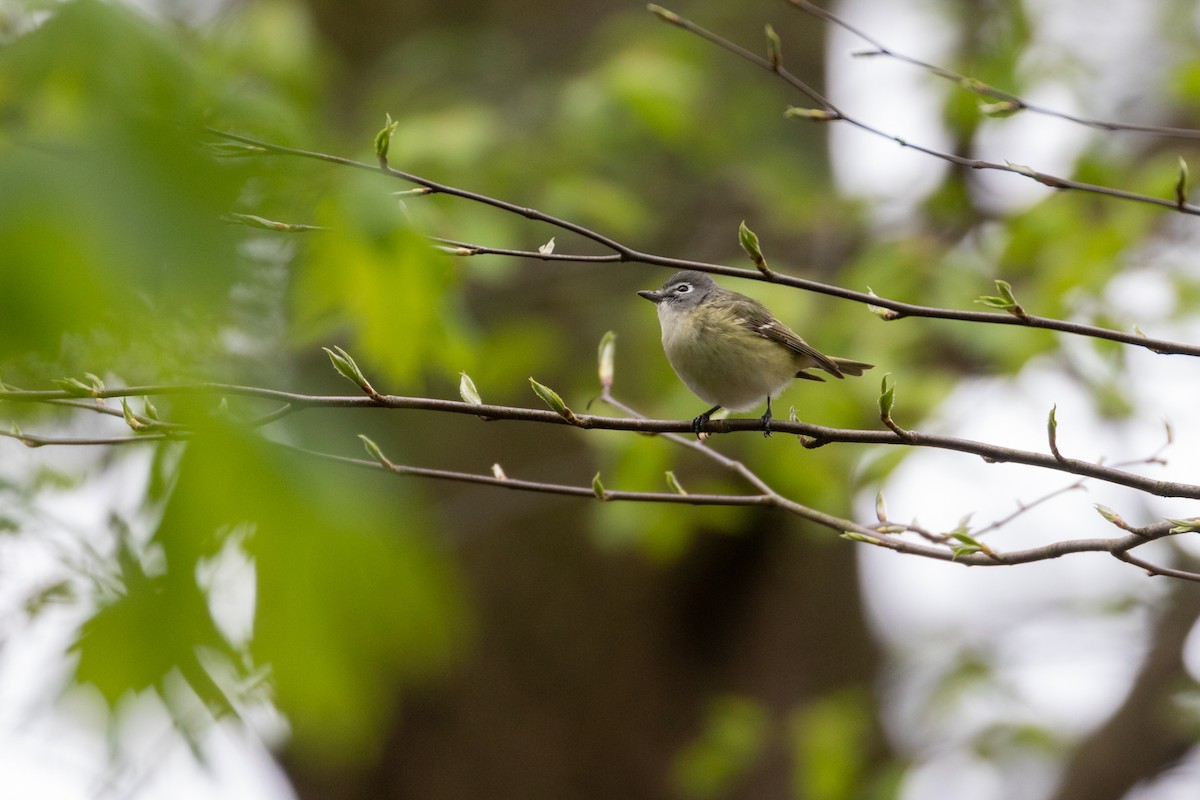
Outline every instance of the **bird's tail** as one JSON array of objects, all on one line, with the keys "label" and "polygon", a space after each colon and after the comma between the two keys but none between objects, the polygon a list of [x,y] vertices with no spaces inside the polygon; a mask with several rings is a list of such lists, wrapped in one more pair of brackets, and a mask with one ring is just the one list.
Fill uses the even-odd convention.
[{"label": "bird's tail", "polygon": [[874,365],[869,363],[836,357],[830,358],[844,375],[857,376],[861,376],[863,372],[874,367]]}]

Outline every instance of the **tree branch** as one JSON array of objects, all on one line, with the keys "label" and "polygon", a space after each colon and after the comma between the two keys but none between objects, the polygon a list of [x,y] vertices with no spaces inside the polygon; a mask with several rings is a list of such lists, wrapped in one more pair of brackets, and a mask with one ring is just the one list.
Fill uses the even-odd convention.
[{"label": "tree branch", "polygon": [[670,16],[659,13],[660,18],[690,33],[694,34],[771,72],[820,106],[820,112],[815,114],[808,109],[789,110],[788,115],[808,118],[821,122],[844,122],[867,133],[893,142],[900,146],[958,166],[979,170],[1006,172],[1027,177],[1052,188],[1079,191],[1165,208],[1184,214],[1200,216],[1200,206],[1184,202],[1179,198],[1162,198],[1121,189],[1078,181],[1042,172],[1024,165],[996,162],[968,157],[913,143],[899,136],[875,127],[846,113],[821,94],[779,64],[756,54],[669,11]]},{"label": "tree branch", "polygon": [[[487,205],[575,233],[614,251],[617,256],[575,256],[547,254],[535,251],[505,250],[464,243],[445,245],[466,251],[489,252],[498,255],[560,261],[614,261],[647,264],[677,270],[694,270],[772,283],[861,303],[895,312],[888,320],[916,317],[1038,328],[1143,347],[1156,353],[1200,356],[1200,346],[1155,338],[1084,324],[1031,315],[1017,316],[1004,312],[990,312],[941,308],[908,303],[772,271],[769,277],[757,270],[740,269],[718,264],[662,256],[638,250],[581,225],[543,212],[454,187],[394,169],[322,153],[291,148],[216,129],[209,129],[210,133],[246,145],[254,154],[275,154],[307,158],[392,176],[426,187],[433,193],[441,193]],[[463,252],[455,254],[472,255],[477,253]]]},{"label": "tree branch", "polygon": [[[154,385],[97,389],[94,398],[183,395],[239,396],[283,403],[283,407],[248,423],[255,428],[308,408],[376,408],[422,410],[467,415],[493,420],[504,420],[575,426],[584,429],[598,429],[657,434],[693,432],[692,421],[600,416],[572,412],[570,420],[553,410],[483,404],[433,398],[388,395],[366,396],[319,396],[235,384],[203,383],[186,385]],[[903,436],[893,431],[841,429],[797,421],[771,421],[771,431],[806,437],[804,447],[811,449],[833,443],[847,443],[929,447],[977,455],[989,462],[1017,463],[1057,471],[1133,488],[1156,496],[1200,499],[1200,485],[1155,479],[1100,464],[955,437],[906,430]],[[65,390],[26,390],[0,389],[0,402],[54,402],[75,397]],[[708,420],[700,430],[709,434],[765,431],[762,420],[746,418]]]}]

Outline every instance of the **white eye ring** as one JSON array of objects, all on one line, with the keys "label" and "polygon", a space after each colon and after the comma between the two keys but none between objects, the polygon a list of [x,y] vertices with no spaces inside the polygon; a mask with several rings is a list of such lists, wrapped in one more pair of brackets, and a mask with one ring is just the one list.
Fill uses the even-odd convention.
[{"label": "white eye ring", "polygon": [[686,294],[692,290],[692,285],[685,283],[678,285],[675,289],[675,294]]}]

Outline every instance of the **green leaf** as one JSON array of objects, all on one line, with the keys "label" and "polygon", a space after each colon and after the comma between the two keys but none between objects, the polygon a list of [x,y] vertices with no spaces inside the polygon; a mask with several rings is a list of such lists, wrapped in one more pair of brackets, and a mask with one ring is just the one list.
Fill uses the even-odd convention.
[{"label": "green leaf", "polygon": [[85,373],[86,382],[75,378],[55,379],[54,383],[69,394],[79,397],[97,397],[105,388],[104,382],[92,373]]},{"label": "green leaf", "polygon": [[1181,533],[1200,532],[1200,517],[1187,519],[1165,518],[1175,526],[1171,529],[1170,533]]},{"label": "green leaf", "polygon": [[688,493],[680,484],[674,472],[670,470],[665,472],[666,483],[671,490],[680,495],[687,495]]},{"label": "green leaf", "polygon": [[880,539],[857,532],[851,531],[845,531],[840,534],[840,538],[851,541],[876,545],[881,545]]},{"label": "green leaf", "polygon": [[598,471],[594,476],[591,483],[592,489],[597,499],[604,501],[608,499],[602,482],[600,477],[600,473]]},{"label": "green leaf", "polygon": [[245,225],[254,228],[286,233],[298,233],[325,230],[321,227],[296,223],[284,223],[249,214],[239,213],[230,213],[225,216],[229,221]]}]

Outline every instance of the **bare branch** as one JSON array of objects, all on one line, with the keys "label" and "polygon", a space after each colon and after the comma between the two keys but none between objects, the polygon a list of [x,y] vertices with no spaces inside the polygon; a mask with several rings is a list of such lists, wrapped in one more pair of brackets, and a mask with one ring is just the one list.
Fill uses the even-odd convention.
[{"label": "bare branch", "polygon": [[[554,410],[469,403],[444,399],[388,395],[366,396],[319,396],[233,384],[206,383],[186,385],[159,385],[98,389],[97,398],[133,396],[188,395],[239,396],[287,404],[267,416],[270,422],[292,413],[311,408],[366,408],[411,409],[470,415],[487,419],[570,425],[585,429],[621,430],[642,433],[693,433],[692,421],[608,417],[573,413],[570,421]],[[1136,489],[1158,496],[1200,499],[1200,485],[1154,479],[1105,465],[997,445],[954,437],[905,430],[903,435],[893,431],[840,429],[791,420],[771,422],[772,431],[807,437],[804,447],[813,448],[833,443],[848,443],[930,447],[978,455],[990,463],[1017,463],[1085,477]],[[27,402],[49,402],[72,398],[66,390],[0,390],[0,401]],[[738,418],[707,421],[701,430],[708,433],[763,432],[762,420]],[[266,423],[260,418],[249,424],[260,426]]]},{"label": "bare branch", "polygon": [[1133,124],[1081,117],[1032,103],[1019,96],[976,79],[896,51],[834,13],[807,0],[785,0],[791,5],[816,17],[836,25],[862,39],[872,46],[873,50],[854,53],[858,57],[887,57],[919,68],[941,78],[951,81],[961,88],[991,99],[1007,103],[1011,111],[1026,111],[1071,122],[1086,127],[1107,131],[1144,133],[1173,138],[1200,139],[1200,130],[1176,127]]},{"label": "bare branch", "polygon": [[1154,205],[1188,215],[1200,215],[1200,206],[1183,202],[1176,198],[1162,198],[1110,187],[1078,181],[1039,171],[1027,166],[1007,162],[1003,163],[967,157],[910,142],[904,138],[875,127],[847,114],[818,92],[782,67],[681,17],[675,25],[773,73],[821,107],[819,113],[813,114],[810,109],[789,110],[789,116],[804,117],[823,122],[841,121],[872,135],[891,141],[900,146],[958,166],[972,169],[1005,172],[1023,176],[1055,189],[1074,190],[1140,203]]}]

